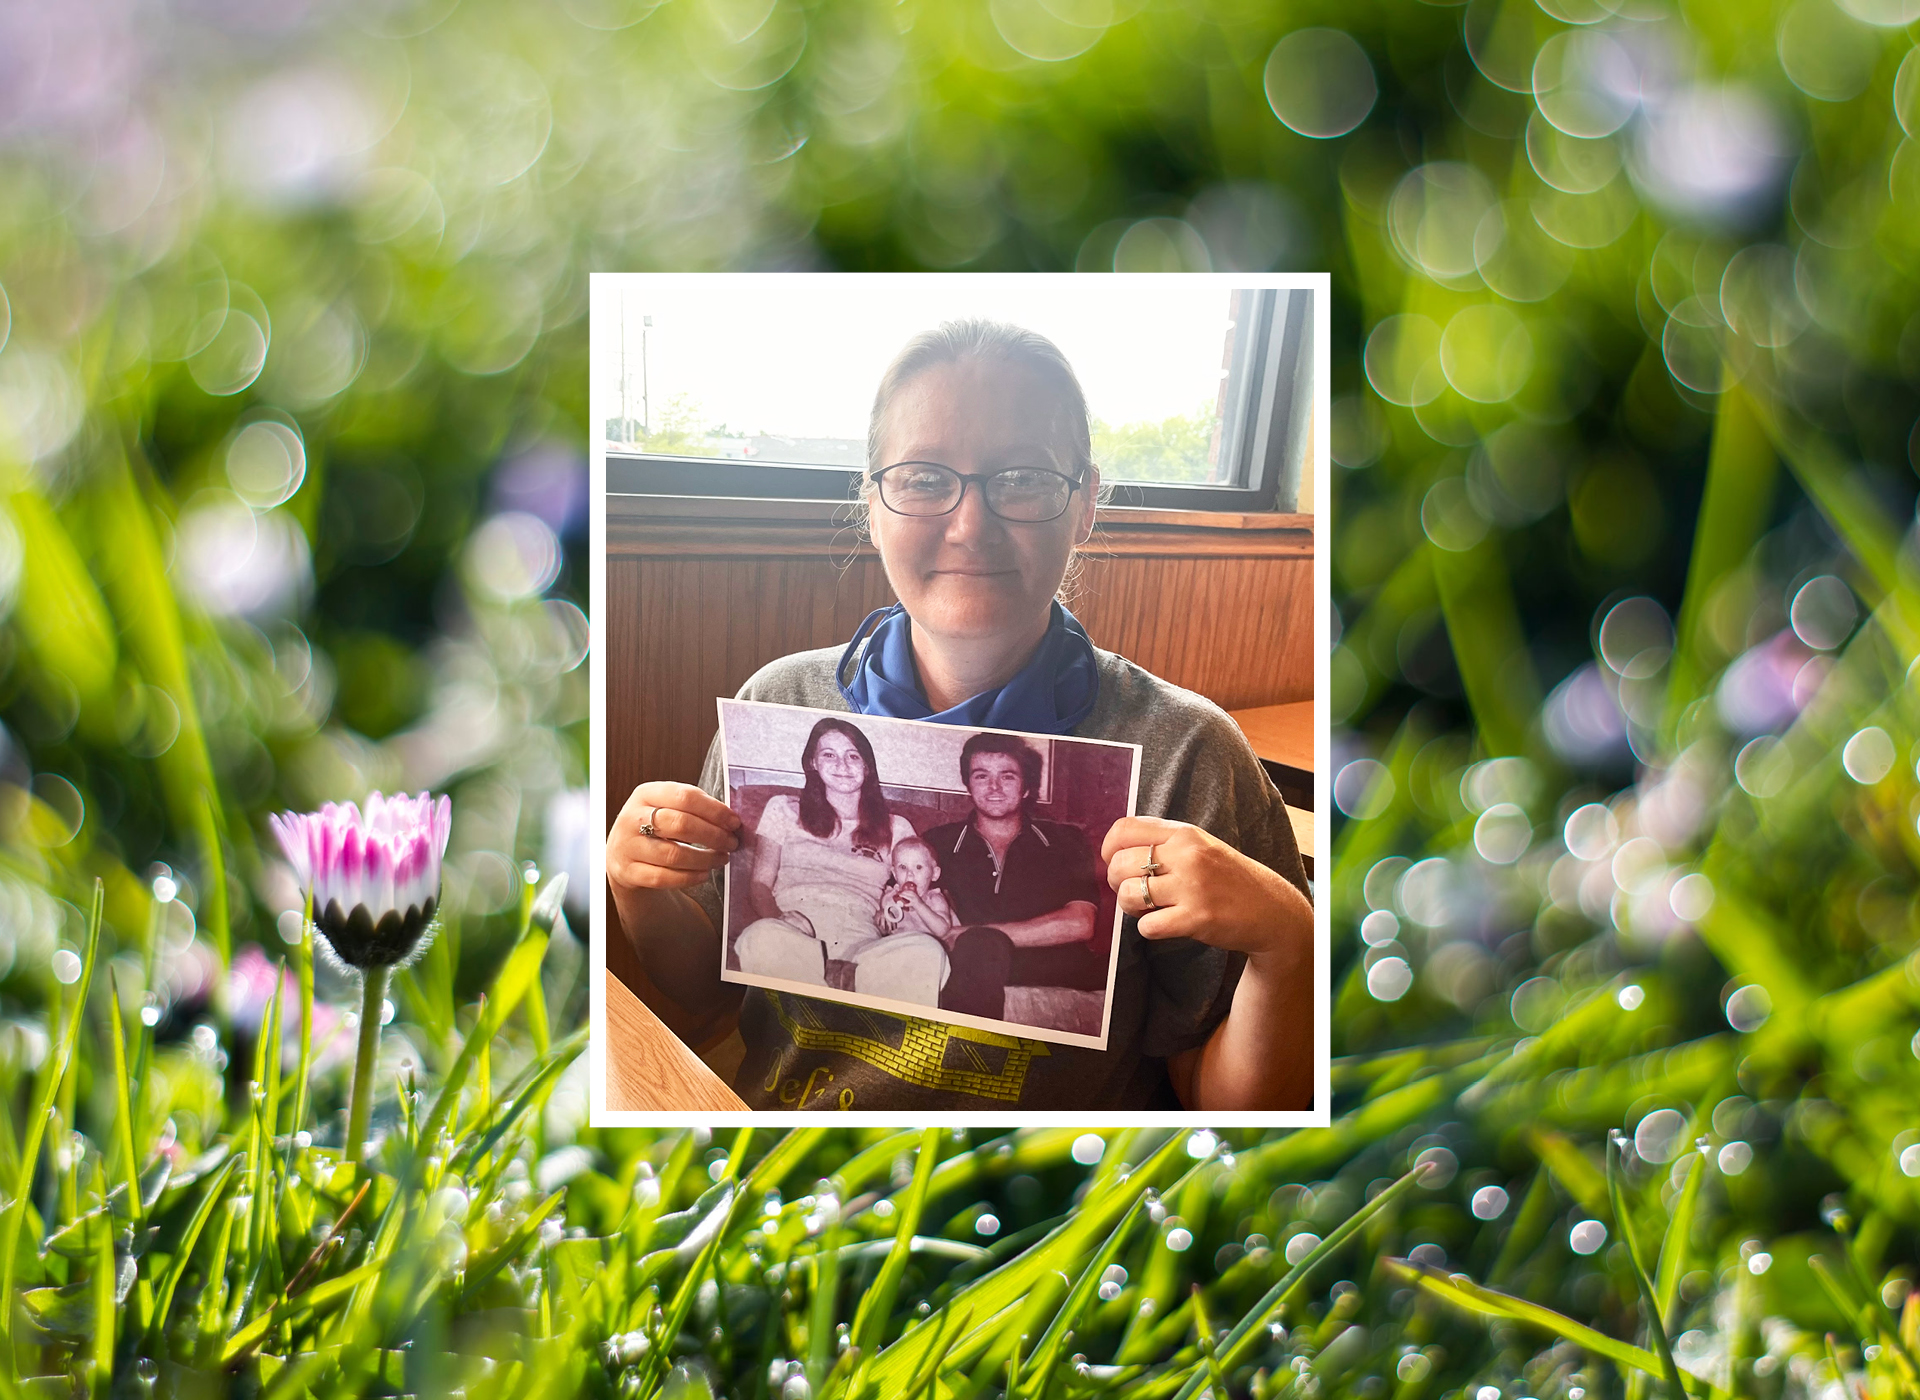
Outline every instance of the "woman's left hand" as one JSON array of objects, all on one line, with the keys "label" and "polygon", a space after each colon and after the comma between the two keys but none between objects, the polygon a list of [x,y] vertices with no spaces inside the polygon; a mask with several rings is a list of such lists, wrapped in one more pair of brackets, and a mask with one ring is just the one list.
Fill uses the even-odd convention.
[{"label": "woman's left hand", "polygon": [[[1313,910],[1305,896],[1283,877],[1195,825],[1150,817],[1130,817],[1114,822],[1102,845],[1102,858],[1108,862],[1108,882],[1117,893],[1120,910],[1137,918],[1140,934],[1151,939],[1187,937],[1267,963],[1289,963],[1312,956]],[[1143,874],[1151,858],[1161,873]]]}]

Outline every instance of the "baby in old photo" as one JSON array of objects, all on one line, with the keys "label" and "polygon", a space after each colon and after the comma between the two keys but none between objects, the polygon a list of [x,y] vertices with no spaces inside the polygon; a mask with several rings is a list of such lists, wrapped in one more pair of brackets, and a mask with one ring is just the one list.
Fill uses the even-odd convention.
[{"label": "baby in old photo", "polygon": [[942,872],[931,847],[917,836],[894,841],[890,860],[891,876],[875,918],[875,927],[884,935],[903,931],[927,933],[946,940],[956,921],[946,892],[936,887]]}]

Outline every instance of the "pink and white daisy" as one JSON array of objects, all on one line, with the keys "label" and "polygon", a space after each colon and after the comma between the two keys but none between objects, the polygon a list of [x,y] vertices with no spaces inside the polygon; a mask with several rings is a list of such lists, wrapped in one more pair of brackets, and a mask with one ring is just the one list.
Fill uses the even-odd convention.
[{"label": "pink and white daisy", "polygon": [[436,912],[440,896],[441,864],[450,834],[451,798],[425,793],[387,797],[375,791],[366,801],[364,814],[354,803],[326,804],[318,813],[273,815],[268,819],[303,888],[311,892],[315,925],[344,963],[361,968],[402,964],[413,955]]}]

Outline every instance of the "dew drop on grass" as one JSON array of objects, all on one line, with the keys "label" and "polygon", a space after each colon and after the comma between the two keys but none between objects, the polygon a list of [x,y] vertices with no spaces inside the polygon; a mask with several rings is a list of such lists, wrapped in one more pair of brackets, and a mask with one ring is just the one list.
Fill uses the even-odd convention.
[{"label": "dew drop on grass", "polygon": [[1168,1248],[1175,1252],[1183,1252],[1190,1248],[1193,1242],[1193,1237],[1190,1231],[1182,1227],[1177,1227],[1167,1232],[1165,1242]]},{"label": "dew drop on grass", "polygon": [[1094,1165],[1100,1161],[1104,1153],[1105,1140],[1095,1133],[1087,1133],[1075,1138],[1071,1148],[1071,1157],[1077,1163],[1083,1165]]},{"label": "dew drop on grass", "polygon": [[976,1234],[985,1237],[989,1237],[998,1233],[1001,1227],[1001,1223],[998,1217],[990,1212],[984,1212],[975,1219],[973,1228]]},{"label": "dew drop on grass", "polygon": [[1507,1208],[1509,1201],[1508,1193],[1502,1188],[1496,1185],[1488,1185],[1475,1192],[1471,1200],[1472,1213],[1481,1220],[1496,1220]]},{"label": "dew drop on grass", "polygon": [[1899,1165],[1903,1174],[1910,1178],[1920,1178],[1920,1144],[1915,1144],[1904,1149],[1899,1158]]},{"label": "dew drop on grass", "polygon": [[894,1213],[895,1209],[893,1202],[888,1199],[881,1199],[874,1204],[871,1212],[880,1219],[890,1218]]},{"label": "dew drop on grass", "polygon": [[1186,1150],[1190,1158],[1203,1159],[1211,1155],[1218,1145],[1218,1138],[1210,1129],[1200,1129],[1193,1133],[1187,1141]]},{"label": "dew drop on grass", "polygon": [[1625,1010],[1630,1011],[1637,1009],[1644,1001],[1645,995],[1644,990],[1639,985],[1630,983],[1620,989],[1617,995],[1618,1004]]},{"label": "dew drop on grass", "polygon": [[1490,1385],[1480,1387],[1476,1394],[1475,1400],[1501,1400],[1501,1393],[1498,1388]]},{"label": "dew drop on grass", "polygon": [[802,1373],[788,1376],[781,1389],[782,1400],[809,1400],[811,1393],[810,1383]]},{"label": "dew drop on grass", "polygon": [[1321,1243],[1320,1237],[1309,1232],[1303,1232],[1292,1236],[1288,1241],[1284,1252],[1288,1265],[1296,1265]]},{"label": "dew drop on grass", "polygon": [[1764,1251],[1760,1251],[1751,1255],[1747,1261],[1747,1266],[1750,1273],[1756,1276],[1765,1274],[1770,1268],[1773,1261],[1770,1254]]},{"label": "dew drop on grass", "polygon": [[79,956],[71,950],[63,948],[54,953],[52,959],[52,969],[56,978],[64,985],[70,985],[77,981],[82,969],[82,962]]},{"label": "dew drop on grass", "polygon": [[1573,1225],[1569,1232],[1569,1244],[1575,1253],[1582,1255],[1593,1255],[1606,1243],[1607,1229],[1602,1222],[1595,1220],[1583,1220]]},{"label": "dew drop on grass", "polygon": [[1750,1166],[1753,1159],[1752,1147],[1744,1141],[1735,1140],[1727,1143],[1720,1150],[1717,1160],[1721,1171],[1728,1176],[1739,1176]]},{"label": "dew drop on grass", "polygon": [[152,883],[153,897],[162,904],[171,902],[178,894],[178,884],[171,876],[163,874],[156,877]]}]

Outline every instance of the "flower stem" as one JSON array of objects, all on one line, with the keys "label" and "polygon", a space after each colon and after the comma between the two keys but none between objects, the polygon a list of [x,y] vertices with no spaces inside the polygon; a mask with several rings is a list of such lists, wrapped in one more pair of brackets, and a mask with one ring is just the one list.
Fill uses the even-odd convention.
[{"label": "flower stem", "polygon": [[370,1118],[378,1042],[390,972],[389,966],[368,967],[363,974],[363,994],[358,1033],[358,1044],[350,1105],[347,1139],[343,1161],[356,1162],[360,1159]]}]

